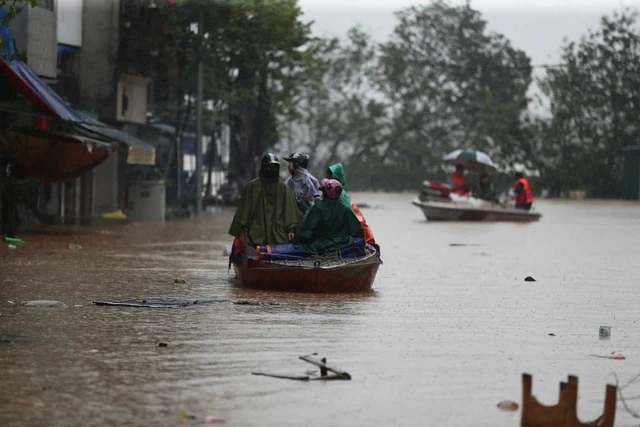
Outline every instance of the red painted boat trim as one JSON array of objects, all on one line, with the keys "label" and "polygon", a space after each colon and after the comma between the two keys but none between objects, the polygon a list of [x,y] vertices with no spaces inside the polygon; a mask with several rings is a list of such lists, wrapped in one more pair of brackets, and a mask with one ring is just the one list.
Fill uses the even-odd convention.
[{"label": "red painted boat trim", "polygon": [[381,261],[377,255],[373,255],[359,262],[355,262],[334,267],[310,267],[288,266],[260,261],[250,261],[251,265],[247,267],[235,267],[236,275],[236,282],[238,286],[256,289],[295,292],[331,293],[361,292],[370,290],[375,279]]}]

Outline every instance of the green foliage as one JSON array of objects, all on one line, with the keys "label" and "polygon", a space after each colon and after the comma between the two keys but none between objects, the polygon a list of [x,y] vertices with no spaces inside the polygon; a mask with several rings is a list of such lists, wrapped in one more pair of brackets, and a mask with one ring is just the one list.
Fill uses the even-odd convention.
[{"label": "green foliage", "polygon": [[574,188],[587,189],[590,196],[599,197],[619,197],[622,189],[622,147],[637,144],[640,138],[640,36],[637,25],[638,12],[633,9],[625,9],[610,16],[603,17],[597,30],[591,31],[577,43],[567,41],[563,48],[562,67],[550,70],[540,84],[544,93],[549,99],[551,117],[538,123],[541,142],[541,153],[545,160],[543,175],[547,184],[554,194]]},{"label": "green foliage", "polygon": [[521,51],[514,49],[503,36],[488,32],[480,14],[468,5],[454,6],[444,1],[436,1],[426,6],[412,7],[397,13],[398,23],[393,34],[386,43],[376,45],[358,28],[351,30],[345,43],[335,40],[315,42],[319,65],[313,70],[323,82],[318,85],[309,84],[307,97],[298,105],[303,115],[298,126],[310,137],[300,145],[313,151],[317,162],[341,160],[349,166],[350,187],[391,189],[396,190],[417,187],[428,176],[443,176],[442,156],[455,148],[473,148],[482,150],[506,162],[517,158],[523,150],[520,143],[524,130],[520,119],[527,106],[526,92],[531,81],[530,59]]},{"label": "green foliage", "polygon": [[[198,60],[202,59],[204,67],[204,97],[214,108],[209,111],[205,110],[205,119],[212,130],[217,130],[224,123],[230,125],[232,133],[232,158],[230,167],[241,180],[245,181],[252,177],[254,159],[280,140],[276,117],[293,117],[296,113],[291,100],[297,95],[301,66],[307,55],[303,49],[309,38],[310,26],[300,21],[301,11],[296,1],[290,0],[184,0],[174,5],[162,4],[152,12],[144,11],[144,18],[131,23],[120,57],[122,71],[138,72],[154,79],[154,110],[158,118],[176,125],[176,137],[193,119]],[[144,7],[139,0],[127,0],[128,9],[134,12]],[[202,16],[203,23],[202,33],[197,30],[197,24]]]}]

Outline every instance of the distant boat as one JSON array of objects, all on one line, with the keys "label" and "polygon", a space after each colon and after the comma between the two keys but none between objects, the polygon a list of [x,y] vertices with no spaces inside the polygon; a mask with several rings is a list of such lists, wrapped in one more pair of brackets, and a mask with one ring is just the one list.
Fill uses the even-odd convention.
[{"label": "distant boat", "polygon": [[418,197],[411,202],[421,209],[427,220],[450,220],[473,221],[505,221],[526,222],[537,221],[543,216],[534,210],[527,211],[503,204],[488,201],[468,196],[462,196],[451,192],[451,187],[444,183],[424,181],[422,191]]}]

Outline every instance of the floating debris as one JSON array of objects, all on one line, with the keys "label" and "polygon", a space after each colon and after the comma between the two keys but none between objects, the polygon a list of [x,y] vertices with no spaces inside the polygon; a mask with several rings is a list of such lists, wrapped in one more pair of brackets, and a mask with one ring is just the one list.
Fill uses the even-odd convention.
[{"label": "floating debris", "polygon": [[211,415],[204,417],[202,421],[203,424],[222,424],[226,423],[226,420],[216,416]]},{"label": "floating debris", "polygon": [[552,336],[554,337],[557,336],[553,333],[549,333],[548,336]]},{"label": "floating debris", "polygon": [[141,299],[136,298],[132,299],[129,299],[117,301],[103,300],[96,300],[92,301],[93,304],[101,306],[122,306],[131,307],[154,308],[179,308],[192,305],[211,304],[217,303],[230,302],[230,300],[224,299],[194,299],[172,298],[151,298]]},{"label": "floating debris", "polygon": [[158,347],[168,347],[168,343],[163,342],[159,342],[161,343],[158,343]]},{"label": "floating debris", "polygon": [[[313,380],[351,380],[351,375],[345,371],[335,367],[327,365],[326,358],[322,358],[314,357],[318,354],[311,354],[313,355],[300,356],[299,359],[311,364],[320,368],[320,375],[316,372],[307,372],[300,374],[265,373],[261,372],[252,372],[252,375],[265,376],[276,378],[296,380],[306,381]],[[333,375],[329,375],[330,371]]]},{"label": "floating debris", "polygon": [[602,340],[610,340],[611,336],[611,327],[609,326],[600,326],[599,329],[599,339]]},{"label": "floating debris", "polygon": [[50,300],[34,300],[32,301],[28,301],[23,303],[22,305],[26,307],[45,307],[49,308],[53,307],[56,308],[58,307],[65,308],[68,306],[62,302],[58,301]]},{"label": "floating debris", "polygon": [[519,405],[516,402],[512,401],[502,401],[497,404],[498,408],[504,411],[516,411],[519,409]]},{"label": "floating debris", "polygon": [[278,303],[270,302],[248,301],[250,300],[239,300],[232,303],[235,305],[241,305],[256,306],[275,305],[279,305]]},{"label": "floating debris", "polygon": [[179,279],[174,279],[174,283],[177,284],[186,284],[186,280],[185,279],[177,278]]},{"label": "floating debris", "polygon": [[591,354],[588,356],[594,357],[607,359],[618,360],[624,360],[627,358],[624,356],[619,354],[615,354],[615,351],[608,355],[601,355]]},{"label": "floating debris", "polygon": [[536,282],[536,280],[530,276],[528,276],[523,280],[526,282]]},{"label": "floating debris", "polygon": [[69,245],[69,249],[72,250],[77,250],[82,249],[82,246],[77,244],[72,244],[74,243],[70,244]]},{"label": "floating debris", "polygon": [[179,420],[183,420],[196,419],[197,417],[193,414],[187,411],[183,411],[179,413],[178,413],[177,417]]},{"label": "floating debris", "polygon": [[30,339],[27,337],[18,335],[4,334],[0,334],[0,343],[3,344],[16,344],[29,343]]}]

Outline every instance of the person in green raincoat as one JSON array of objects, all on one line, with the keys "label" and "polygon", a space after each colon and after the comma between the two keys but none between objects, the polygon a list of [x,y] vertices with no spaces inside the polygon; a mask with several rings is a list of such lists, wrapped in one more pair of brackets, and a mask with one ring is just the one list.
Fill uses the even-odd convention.
[{"label": "person in green raincoat", "polygon": [[279,180],[279,172],[280,164],[278,159],[274,154],[268,153],[262,159],[259,177],[249,182],[244,190],[228,233],[252,247],[259,245],[269,245],[283,243],[289,243],[294,237],[296,228],[300,225],[300,217],[293,193],[290,188]]},{"label": "person in green raincoat", "polygon": [[344,188],[346,185],[346,178],[345,173],[343,167],[341,163],[337,163],[328,167],[325,178],[328,179],[334,179],[338,181],[342,187],[342,192],[340,196],[340,201],[346,206],[353,210],[349,196]]},{"label": "person in green raincoat", "polygon": [[342,189],[340,197],[340,201],[352,211],[360,222],[364,230],[364,237],[366,242],[371,244],[376,247],[379,252],[380,248],[373,235],[372,231],[362,213],[355,203],[351,202],[344,187],[346,184],[346,178],[344,169],[341,163],[337,163],[328,167],[326,173],[326,179],[335,179],[340,182]]},{"label": "person in green raincoat", "polygon": [[354,237],[363,237],[363,228],[353,211],[341,201],[342,187],[339,181],[332,179],[323,179],[320,188],[324,196],[322,200],[314,204],[309,210],[292,243],[297,248],[308,253],[317,254],[323,254],[327,252],[345,248],[354,245]]}]

